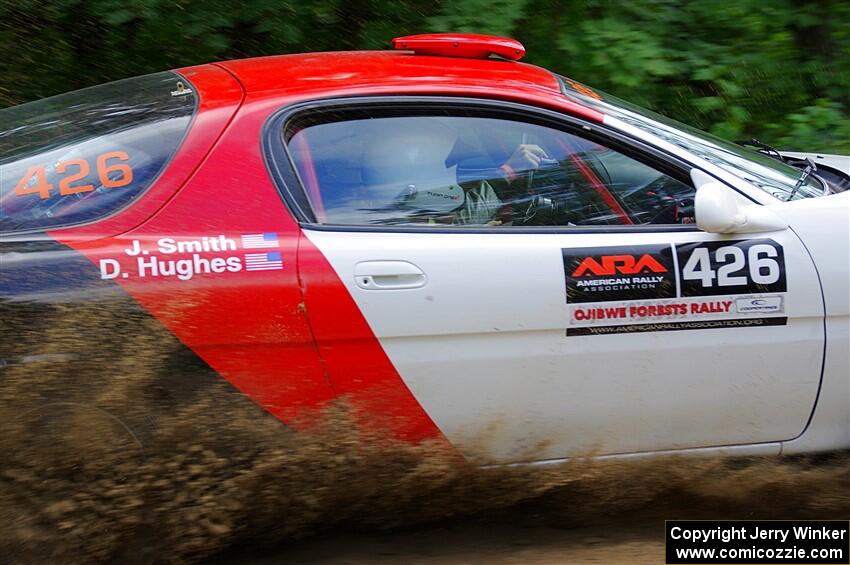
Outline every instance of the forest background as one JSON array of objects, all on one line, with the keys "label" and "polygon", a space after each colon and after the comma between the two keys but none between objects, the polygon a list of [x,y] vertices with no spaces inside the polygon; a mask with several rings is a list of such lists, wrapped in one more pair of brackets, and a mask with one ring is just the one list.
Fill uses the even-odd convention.
[{"label": "forest background", "polygon": [[846,0],[635,0],[627,2],[596,0],[227,0],[0,0],[0,108],[111,80],[210,61],[294,52],[387,48],[394,36],[432,31],[488,33],[518,38],[528,49],[527,61],[730,139],[756,138],[784,149],[850,153],[850,3]]}]

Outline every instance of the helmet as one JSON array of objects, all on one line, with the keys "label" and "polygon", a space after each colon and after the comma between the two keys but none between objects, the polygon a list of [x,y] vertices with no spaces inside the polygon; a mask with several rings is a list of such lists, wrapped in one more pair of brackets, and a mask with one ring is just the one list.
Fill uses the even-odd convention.
[{"label": "helmet", "polygon": [[369,192],[387,192],[387,201],[392,201],[397,206],[413,210],[441,214],[453,211],[464,204],[464,191],[457,183],[456,166],[447,166],[446,161],[457,141],[457,133],[436,118],[422,117],[386,118],[370,120],[371,132],[368,136],[362,161],[363,179],[369,186]]}]

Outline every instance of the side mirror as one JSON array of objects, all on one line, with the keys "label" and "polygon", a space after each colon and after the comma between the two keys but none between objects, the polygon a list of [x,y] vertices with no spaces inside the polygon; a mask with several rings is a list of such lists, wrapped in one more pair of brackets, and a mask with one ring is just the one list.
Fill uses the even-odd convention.
[{"label": "side mirror", "polygon": [[695,212],[697,226],[704,231],[712,233],[756,233],[782,230],[788,227],[785,221],[768,208],[748,201],[731,188],[701,171],[694,169],[691,176],[696,187]]}]

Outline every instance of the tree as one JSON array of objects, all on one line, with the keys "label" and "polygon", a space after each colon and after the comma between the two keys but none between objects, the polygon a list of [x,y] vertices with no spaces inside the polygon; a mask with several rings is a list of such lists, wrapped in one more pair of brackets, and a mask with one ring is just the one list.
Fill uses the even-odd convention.
[{"label": "tree", "polygon": [[756,137],[778,146],[850,153],[850,4],[841,0],[736,0],[634,0],[628,3],[599,0],[445,0],[440,3],[420,0],[245,0],[235,3],[225,0],[8,0],[0,8],[0,107],[102,82],[149,72],[215,60],[291,52],[387,47],[392,36],[428,31],[462,31],[514,36],[524,42],[529,52],[527,60],[728,138]]}]

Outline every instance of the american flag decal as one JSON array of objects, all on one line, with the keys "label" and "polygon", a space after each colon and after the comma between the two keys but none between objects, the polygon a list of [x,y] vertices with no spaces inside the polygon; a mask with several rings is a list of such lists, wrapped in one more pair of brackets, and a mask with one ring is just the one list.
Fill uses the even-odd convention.
[{"label": "american flag decal", "polygon": [[269,252],[265,253],[251,253],[245,255],[246,271],[280,270],[283,268],[282,256],[280,252]]},{"label": "american flag decal", "polygon": [[276,233],[272,232],[265,232],[267,233],[241,235],[242,246],[246,249],[254,249],[279,248],[279,241]]}]

